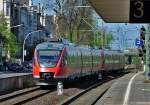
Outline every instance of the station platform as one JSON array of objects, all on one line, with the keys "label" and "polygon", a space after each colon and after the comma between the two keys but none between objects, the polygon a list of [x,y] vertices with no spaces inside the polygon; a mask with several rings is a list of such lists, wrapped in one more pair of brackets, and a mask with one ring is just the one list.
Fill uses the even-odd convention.
[{"label": "station platform", "polygon": [[7,71],[9,72],[0,72],[0,79],[8,78],[13,77],[18,77],[27,75],[31,75],[33,73],[23,73],[11,72]]},{"label": "station platform", "polygon": [[107,92],[103,96],[96,104],[97,105],[150,105],[150,80],[146,80],[146,78],[144,74],[142,73],[144,72],[140,72],[136,73],[128,74],[121,78],[117,80]]},{"label": "station platform", "polygon": [[34,85],[34,83],[32,73],[20,73],[8,71],[1,71],[0,74],[0,95],[7,91],[18,89],[21,89],[26,87],[30,87]]}]

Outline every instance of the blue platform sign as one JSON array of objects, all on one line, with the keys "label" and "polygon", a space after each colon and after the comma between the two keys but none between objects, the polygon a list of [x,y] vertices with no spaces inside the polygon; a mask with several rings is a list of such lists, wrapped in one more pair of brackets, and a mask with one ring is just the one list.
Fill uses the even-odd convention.
[{"label": "blue platform sign", "polygon": [[140,39],[136,39],[135,43],[137,47],[138,46],[143,46],[144,45],[144,41]]}]

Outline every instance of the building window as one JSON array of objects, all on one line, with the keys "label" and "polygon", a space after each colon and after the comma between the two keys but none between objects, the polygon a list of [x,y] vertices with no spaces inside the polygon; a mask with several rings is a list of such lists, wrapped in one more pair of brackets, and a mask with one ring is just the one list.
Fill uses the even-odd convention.
[{"label": "building window", "polygon": [[8,3],[6,3],[6,16],[10,16],[10,7]]}]

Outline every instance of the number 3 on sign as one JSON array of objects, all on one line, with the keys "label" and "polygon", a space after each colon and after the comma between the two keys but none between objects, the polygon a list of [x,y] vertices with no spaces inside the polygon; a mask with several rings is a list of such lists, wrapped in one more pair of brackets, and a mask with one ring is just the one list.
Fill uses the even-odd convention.
[{"label": "number 3 on sign", "polygon": [[134,13],[134,17],[137,18],[142,18],[144,14],[143,7],[144,6],[142,1],[137,1],[133,4],[136,6],[138,6],[136,10],[138,10],[136,11],[140,13],[136,14],[138,13]]}]

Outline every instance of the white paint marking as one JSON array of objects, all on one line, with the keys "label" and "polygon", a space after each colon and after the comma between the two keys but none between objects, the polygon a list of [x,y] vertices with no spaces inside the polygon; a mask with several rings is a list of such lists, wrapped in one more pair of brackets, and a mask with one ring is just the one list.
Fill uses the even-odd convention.
[{"label": "white paint marking", "polygon": [[150,89],[141,89],[142,91],[146,91],[150,92]]},{"label": "white paint marking", "polygon": [[128,101],[131,89],[131,87],[132,83],[136,76],[140,75],[140,74],[144,72],[138,72],[140,73],[136,73],[130,80],[127,87],[124,99],[123,105],[128,105]]}]

